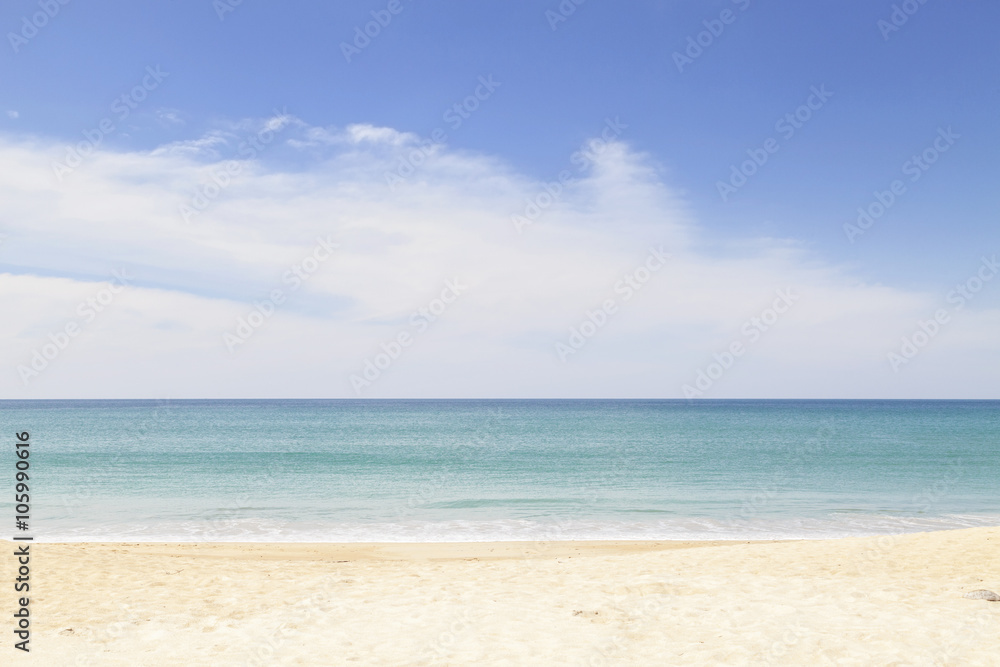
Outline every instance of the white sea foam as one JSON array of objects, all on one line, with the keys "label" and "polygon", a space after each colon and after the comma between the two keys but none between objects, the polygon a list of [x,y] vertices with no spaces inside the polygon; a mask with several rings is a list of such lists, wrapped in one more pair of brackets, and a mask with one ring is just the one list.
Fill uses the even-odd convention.
[{"label": "white sea foam", "polygon": [[135,541],[140,542],[440,542],[609,540],[734,540],[815,539],[907,533],[1000,525],[1000,515],[949,515],[934,517],[909,517],[882,515],[847,514],[820,518],[794,518],[729,521],[712,518],[694,518],[651,521],[606,521],[577,519],[562,521],[507,520],[376,523],[348,523],[286,522],[274,520],[242,519],[218,523],[195,521],[144,523],[117,523],[113,525],[74,528],[51,525],[35,541],[48,542]]}]

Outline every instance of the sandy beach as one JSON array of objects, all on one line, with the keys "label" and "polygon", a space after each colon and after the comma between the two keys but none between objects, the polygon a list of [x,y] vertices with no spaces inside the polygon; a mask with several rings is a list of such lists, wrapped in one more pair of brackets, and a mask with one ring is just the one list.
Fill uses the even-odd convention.
[{"label": "sandy beach", "polygon": [[[1000,603],[963,598],[972,589],[1000,590],[1000,528],[979,528],[874,538],[770,542],[547,542],[409,544],[135,543],[33,544],[32,549],[32,651],[30,656],[4,646],[12,664],[67,665],[556,665],[757,665],[996,665],[1000,664]],[[3,558],[6,581],[14,579],[14,558]],[[12,595],[6,595],[5,616],[11,619]]]}]

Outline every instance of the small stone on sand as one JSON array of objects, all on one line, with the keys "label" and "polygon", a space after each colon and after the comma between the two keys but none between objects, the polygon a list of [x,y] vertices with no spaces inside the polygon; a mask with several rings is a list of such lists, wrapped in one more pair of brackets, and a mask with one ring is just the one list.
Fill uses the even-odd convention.
[{"label": "small stone on sand", "polygon": [[974,599],[980,599],[990,601],[1000,601],[1000,595],[992,591],[984,589],[980,589],[968,593],[964,595],[965,598]]}]

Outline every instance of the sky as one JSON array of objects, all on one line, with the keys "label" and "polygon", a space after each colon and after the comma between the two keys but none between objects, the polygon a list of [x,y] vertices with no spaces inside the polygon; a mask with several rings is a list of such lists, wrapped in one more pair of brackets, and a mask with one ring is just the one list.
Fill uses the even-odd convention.
[{"label": "sky", "polygon": [[347,3],[188,0],[174,3],[11,0],[0,11],[0,305],[0,398],[484,397],[819,398],[1000,398],[1000,291],[996,188],[1000,144],[997,25],[1000,7],[985,2],[809,2],[433,2],[386,0]]}]

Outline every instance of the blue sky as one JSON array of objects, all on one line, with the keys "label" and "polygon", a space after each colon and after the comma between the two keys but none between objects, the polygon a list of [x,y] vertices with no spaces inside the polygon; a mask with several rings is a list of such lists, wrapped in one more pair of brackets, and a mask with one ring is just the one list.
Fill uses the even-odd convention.
[{"label": "blue sky", "polygon": [[[76,141],[110,114],[112,101],[133,89],[151,66],[169,74],[99,146],[101,153],[127,160],[185,153],[192,170],[233,157],[238,143],[280,109],[293,119],[274,146],[254,157],[255,177],[290,175],[328,179],[334,141],[315,140],[321,128],[330,137],[354,125],[390,129],[406,139],[380,140],[387,146],[418,142],[440,127],[448,132],[442,152],[466,173],[495,170],[491,177],[440,177],[441,197],[453,187],[484,188],[494,177],[528,189],[573,167],[570,157],[615,118],[624,129],[615,138],[628,154],[618,166],[639,163],[670,196],[671,225],[683,219],[685,244],[702,257],[736,266],[752,249],[794,247],[798,269],[843,272],[841,283],[922,295],[933,303],[976,272],[982,254],[997,250],[996,156],[1000,145],[997,26],[1000,8],[989,3],[894,2],[584,2],[558,22],[559,2],[397,2],[398,14],[385,14],[389,1],[345,3],[244,1],[222,15],[210,0],[171,3],[70,1],[25,41],[13,37],[40,4],[16,0],[0,9],[5,44],[0,49],[0,132],[11,146],[32,146],[39,155]],[[120,257],[36,237],[18,226],[12,207],[0,221],[12,229],[0,272],[91,280]],[[140,285],[244,302],[270,283],[268,271],[221,275],[156,255],[154,234],[129,246],[130,259],[150,251]],[[898,178],[907,188],[873,227],[849,243],[843,228]],[[771,137],[779,147],[725,202],[717,185]],[[444,112],[474,92],[483,76],[500,84],[457,129],[450,128]],[[833,93],[791,136],[782,136],[775,123],[807,101],[816,86]],[[948,129],[955,140],[915,182],[901,168]],[[341,47],[372,19],[372,11],[392,18],[348,63]],[[331,291],[295,306],[315,315],[361,301],[358,295]],[[975,305],[989,321],[1000,300],[1000,284],[977,295]],[[676,57],[700,34],[706,46],[679,70]],[[653,342],[679,335],[674,326],[643,333]],[[20,330],[21,358],[41,344]],[[607,215],[657,217],[620,206]],[[955,374],[949,395],[971,390]],[[498,383],[512,393],[531,394],[526,385]],[[528,332],[512,333],[508,342],[533,340]],[[884,29],[896,10],[899,30]],[[733,395],[757,391],[750,380]],[[629,366],[610,355],[607,368]],[[344,162],[331,173],[354,175]],[[404,382],[389,393],[413,394]],[[551,389],[560,396],[578,380]],[[376,143],[354,134],[358,147]],[[913,11],[902,24],[900,4]],[[941,380],[928,378],[927,393]],[[358,321],[381,317],[370,311]]]}]

